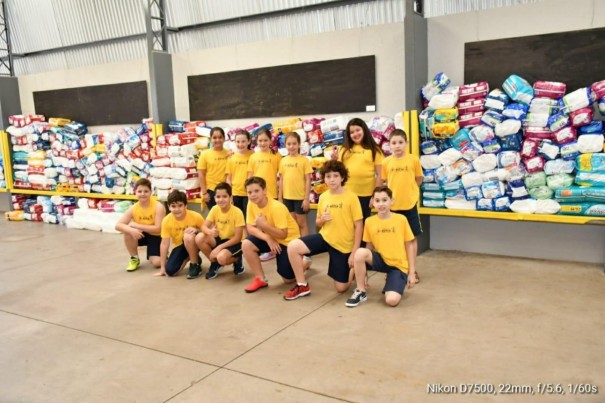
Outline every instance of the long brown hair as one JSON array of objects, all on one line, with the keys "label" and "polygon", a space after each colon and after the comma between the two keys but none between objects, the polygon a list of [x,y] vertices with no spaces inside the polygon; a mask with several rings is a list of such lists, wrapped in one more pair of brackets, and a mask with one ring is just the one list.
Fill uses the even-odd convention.
[{"label": "long brown hair", "polygon": [[342,158],[344,162],[346,153],[350,152],[351,149],[355,144],[351,138],[350,129],[351,126],[357,126],[362,128],[364,134],[360,145],[365,149],[368,149],[372,151],[372,160],[375,161],[377,153],[384,154],[379,146],[375,141],[366,123],[362,119],[358,118],[352,118],[348,123],[346,127],[343,146],[344,150],[342,154]]}]

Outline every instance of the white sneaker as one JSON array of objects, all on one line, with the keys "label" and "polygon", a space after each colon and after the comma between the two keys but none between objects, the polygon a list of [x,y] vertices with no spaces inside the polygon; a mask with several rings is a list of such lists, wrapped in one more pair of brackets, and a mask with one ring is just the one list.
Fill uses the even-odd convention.
[{"label": "white sneaker", "polygon": [[267,252],[260,255],[260,258],[261,262],[265,262],[271,260],[275,258],[275,254],[271,252]]}]

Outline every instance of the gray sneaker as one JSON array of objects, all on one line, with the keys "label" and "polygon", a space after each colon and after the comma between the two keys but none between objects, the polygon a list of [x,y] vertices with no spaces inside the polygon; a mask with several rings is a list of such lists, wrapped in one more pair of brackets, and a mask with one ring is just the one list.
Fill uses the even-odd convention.
[{"label": "gray sneaker", "polygon": [[351,296],[346,302],[345,305],[348,307],[354,307],[358,306],[361,302],[363,302],[367,300],[367,295],[365,291],[361,291],[357,289],[356,289]]}]

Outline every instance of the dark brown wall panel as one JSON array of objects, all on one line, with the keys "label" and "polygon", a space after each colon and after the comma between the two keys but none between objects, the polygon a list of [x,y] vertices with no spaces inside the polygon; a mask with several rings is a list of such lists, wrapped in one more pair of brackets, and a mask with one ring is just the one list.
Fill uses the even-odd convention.
[{"label": "dark brown wall panel", "polygon": [[188,76],[190,119],[209,120],[339,113],[358,112],[366,112],[366,105],[376,105],[376,81],[375,56],[361,57],[227,72],[223,73],[192,76]]},{"label": "dark brown wall panel", "polygon": [[567,93],[595,82],[605,79],[605,27],[596,29],[584,30],[484,41],[465,43],[465,68],[464,79],[465,83],[488,81],[490,88],[501,88],[504,80],[511,74],[516,74],[526,79],[532,84],[537,80],[558,81],[567,83]]},{"label": "dark brown wall panel", "polygon": [[47,117],[64,117],[80,121],[90,126],[122,124],[131,124],[139,122],[145,117],[149,117],[147,81],[134,82],[74,88],[34,92],[35,113],[43,114]]}]

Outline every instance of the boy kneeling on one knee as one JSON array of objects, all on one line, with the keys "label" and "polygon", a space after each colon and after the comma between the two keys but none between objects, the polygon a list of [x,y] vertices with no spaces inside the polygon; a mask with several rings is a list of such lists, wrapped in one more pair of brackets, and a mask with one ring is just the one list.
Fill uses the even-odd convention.
[{"label": "boy kneeling on one knee", "polygon": [[366,284],[366,270],[372,270],[387,273],[386,282],[383,290],[386,304],[390,306],[397,306],[401,299],[406,283],[410,289],[415,285],[415,255],[413,251],[414,236],[405,216],[392,213],[390,209],[394,202],[391,190],[386,186],[379,186],[373,190],[373,205],[378,214],[368,218],[365,223],[363,235],[363,239],[366,243],[366,247],[357,249],[354,256],[354,266],[357,288],[346,302],[346,307],[355,307],[367,299]]}]

